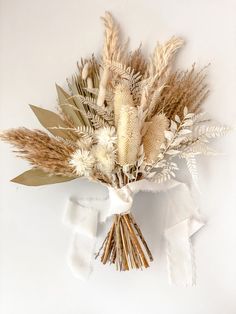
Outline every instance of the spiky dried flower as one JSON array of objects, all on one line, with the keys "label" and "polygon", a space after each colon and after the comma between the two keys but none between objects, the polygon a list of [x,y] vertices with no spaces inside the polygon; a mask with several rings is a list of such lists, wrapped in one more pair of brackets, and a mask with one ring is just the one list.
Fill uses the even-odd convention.
[{"label": "spiky dried flower", "polygon": [[82,149],[77,149],[71,156],[71,160],[70,158],[69,163],[74,169],[74,173],[75,171],[76,175],[81,176],[87,177],[91,176],[93,169],[95,161],[95,159],[93,155],[92,155],[90,151]]},{"label": "spiky dried flower", "polygon": [[108,150],[114,149],[117,139],[116,131],[114,127],[103,127],[96,130],[95,135],[97,142],[101,145]]},{"label": "spiky dried flower", "polygon": [[147,163],[154,163],[157,159],[159,153],[161,144],[164,142],[165,138],[164,132],[168,129],[169,122],[165,115],[163,114],[159,114],[161,115],[155,115],[151,120],[148,128],[144,136],[142,141],[144,146],[144,150],[145,156]]}]

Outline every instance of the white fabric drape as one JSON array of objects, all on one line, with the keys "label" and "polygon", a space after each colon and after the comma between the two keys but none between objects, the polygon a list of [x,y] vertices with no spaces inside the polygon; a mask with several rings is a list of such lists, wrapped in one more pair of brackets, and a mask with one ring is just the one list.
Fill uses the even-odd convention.
[{"label": "white fabric drape", "polygon": [[68,262],[75,276],[83,279],[87,279],[92,270],[92,264],[94,257],[94,251],[96,240],[97,227],[100,222],[104,222],[109,217],[115,214],[122,214],[130,212],[132,207],[134,194],[143,191],[156,193],[161,192],[167,193],[168,210],[166,215],[168,215],[165,229],[166,249],[169,278],[171,283],[185,285],[195,285],[195,276],[194,261],[191,240],[192,235],[196,233],[204,224],[197,207],[186,184],[173,180],[169,180],[161,184],[148,181],[144,179],[127,185],[120,189],[108,188],[108,198],[104,199],[94,198],[80,198],[77,200],[70,199],[67,204],[65,213],[63,220],[71,229],[73,233],[72,241],[68,257]]}]

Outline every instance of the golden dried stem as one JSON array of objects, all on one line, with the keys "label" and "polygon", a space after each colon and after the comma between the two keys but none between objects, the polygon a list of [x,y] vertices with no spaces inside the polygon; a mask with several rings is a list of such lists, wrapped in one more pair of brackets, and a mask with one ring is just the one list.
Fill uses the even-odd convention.
[{"label": "golden dried stem", "polygon": [[136,268],[149,267],[148,258],[151,262],[153,259],[152,255],[150,251],[139,227],[129,213],[124,215],[116,215],[113,223],[104,243],[99,251],[98,256],[103,249],[103,253],[101,257],[101,261],[104,265],[109,262],[115,264],[117,270],[124,271],[129,270],[132,268]]},{"label": "golden dried stem", "polygon": [[137,248],[138,251],[140,255],[139,256],[141,257],[143,264],[145,268],[149,267],[149,265],[145,256],[135,233],[132,227],[129,217],[128,213],[127,215],[124,215],[124,217],[125,223],[126,223],[131,235],[131,238]]}]

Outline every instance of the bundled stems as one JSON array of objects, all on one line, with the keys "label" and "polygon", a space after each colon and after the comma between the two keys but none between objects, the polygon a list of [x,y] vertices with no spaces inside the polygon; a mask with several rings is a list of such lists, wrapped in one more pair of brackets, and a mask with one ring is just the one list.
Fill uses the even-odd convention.
[{"label": "bundled stems", "polygon": [[111,228],[98,254],[98,256],[101,252],[101,261],[103,264],[112,263],[116,264],[116,270],[124,271],[136,268],[136,269],[149,267],[149,261],[152,261],[153,259],[152,255],[142,234],[140,229],[131,214],[125,214],[123,215],[115,215],[115,218]]}]

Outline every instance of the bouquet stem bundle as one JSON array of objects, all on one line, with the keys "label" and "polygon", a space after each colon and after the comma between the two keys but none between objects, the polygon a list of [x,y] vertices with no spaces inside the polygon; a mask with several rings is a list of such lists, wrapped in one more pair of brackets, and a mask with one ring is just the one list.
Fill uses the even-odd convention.
[{"label": "bouquet stem bundle", "polygon": [[154,261],[150,250],[147,244],[139,227],[131,214],[126,214],[122,215],[115,215],[115,218],[111,228],[107,235],[98,255],[102,250],[101,257],[101,261],[103,264],[112,263],[116,265],[116,269],[120,271],[126,271],[134,268],[138,269],[141,268],[145,268],[149,267],[149,261]]}]

